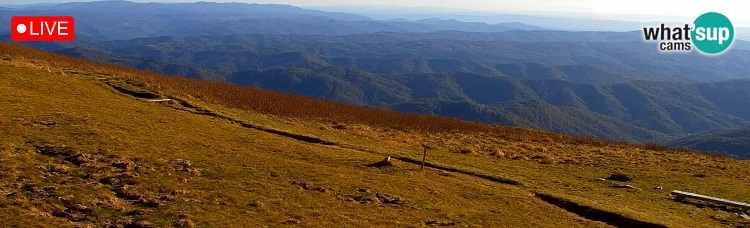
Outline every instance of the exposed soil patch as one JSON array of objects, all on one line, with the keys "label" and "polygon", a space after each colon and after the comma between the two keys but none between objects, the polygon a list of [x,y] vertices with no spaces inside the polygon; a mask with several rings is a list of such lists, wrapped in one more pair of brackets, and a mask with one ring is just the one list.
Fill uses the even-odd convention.
[{"label": "exposed soil patch", "polygon": [[[368,188],[358,188],[351,191],[341,191],[303,180],[295,180],[290,183],[302,190],[313,193],[323,193],[324,195],[328,195],[336,199],[348,202],[352,202],[364,205],[372,204],[377,205],[401,206],[407,203],[403,197],[396,195],[372,190]],[[262,207],[262,203],[255,201],[247,205],[254,208]]]},{"label": "exposed soil patch", "polygon": [[619,173],[613,173],[605,179],[610,180],[624,182],[628,182],[632,180],[633,178],[627,174],[621,173],[617,172]]},{"label": "exposed soil patch", "polygon": [[426,222],[425,220],[425,225],[430,226],[436,226],[440,227],[447,226],[456,226],[457,224],[457,222],[451,221],[431,220],[427,220]]},{"label": "exposed soil patch", "polygon": [[311,191],[315,191],[323,193],[325,193],[331,191],[327,188],[322,186],[315,185],[309,182],[302,180],[295,180],[297,181],[292,181],[292,184],[304,190]]},{"label": "exposed soil patch", "polygon": [[[479,173],[439,164],[429,162],[425,162],[424,165],[428,167],[445,171],[459,173],[480,178],[488,180],[499,183],[514,185],[518,186],[523,185],[522,183],[511,179],[506,178],[493,175]],[[408,157],[398,156],[394,156],[393,158],[406,162],[421,165],[423,161],[414,159]]]},{"label": "exposed soil patch", "polygon": [[302,135],[275,129],[267,128],[248,123],[230,118],[226,118],[235,122],[239,122],[241,126],[254,129],[259,130],[278,135],[286,137],[305,142],[326,145],[336,145],[336,143],[321,139],[317,137],[311,136]]},{"label": "exposed soil patch", "polygon": [[389,205],[396,206],[405,204],[406,202],[402,197],[395,195],[387,193],[371,191],[370,189],[364,188],[360,188],[353,192],[341,194],[338,197],[339,199],[350,202],[356,202],[360,204],[370,204]]},{"label": "exposed soil patch", "polygon": [[391,157],[389,156],[384,159],[384,160],[370,164],[366,165],[369,167],[374,168],[384,168],[393,167],[394,165]]},{"label": "exposed soil patch", "polygon": [[[145,189],[138,177],[142,175],[147,164],[115,155],[108,155],[98,152],[85,153],[77,151],[73,148],[32,142],[31,144],[39,154],[52,158],[51,163],[44,167],[45,172],[41,175],[49,181],[55,179],[64,180],[64,182],[38,183],[25,183],[21,188],[25,196],[44,202],[42,210],[55,217],[61,218],[77,224],[109,224],[118,227],[137,227],[144,224],[137,224],[144,215],[148,208],[156,208],[177,199],[172,193],[154,192]],[[94,190],[96,185],[103,185],[109,188],[111,192],[98,192],[94,195],[90,195],[84,198],[77,198],[72,195],[60,195],[56,183],[63,187],[68,185],[89,186]],[[107,211],[108,216],[117,215],[112,217],[103,217],[99,214],[102,210]]]},{"label": "exposed soil patch", "polygon": [[163,97],[160,95],[152,91],[136,86],[130,84],[126,82],[110,80],[106,82],[109,86],[121,93],[129,95],[137,98],[144,99],[157,99]]},{"label": "exposed soil patch", "polygon": [[648,227],[665,228],[668,226],[635,219],[624,216],[620,214],[599,209],[584,205],[579,204],[575,202],[552,195],[541,193],[536,193],[535,196],[541,200],[556,206],[590,220],[603,222],[616,227]]}]

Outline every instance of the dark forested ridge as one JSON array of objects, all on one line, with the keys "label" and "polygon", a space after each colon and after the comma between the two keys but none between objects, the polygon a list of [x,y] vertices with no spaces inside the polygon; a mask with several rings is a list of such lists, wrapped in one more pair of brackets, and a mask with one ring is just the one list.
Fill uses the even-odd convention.
[{"label": "dark forested ridge", "polygon": [[745,128],[726,130],[722,130],[700,134],[693,135],[675,140],[669,143],[670,146],[706,151],[717,153],[726,154],[739,158],[746,159],[750,159],[750,128]]}]

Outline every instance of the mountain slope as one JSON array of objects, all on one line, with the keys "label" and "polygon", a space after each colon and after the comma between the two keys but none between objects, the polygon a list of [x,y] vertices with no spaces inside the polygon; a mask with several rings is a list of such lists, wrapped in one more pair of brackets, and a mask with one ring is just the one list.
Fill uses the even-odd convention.
[{"label": "mountain slope", "polygon": [[[684,189],[744,201],[750,194],[748,162],[685,152],[651,150],[647,147],[591,141],[535,131],[469,123],[441,118],[409,115],[336,104],[217,83],[160,76],[146,72],[94,64],[4,44],[0,46],[0,162],[0,224],[11,226],[80,226],[84,225],[183,226],[298,225],[318,227],[343,226],[413,226],[434,225],[566,227],[620,226],[637,224],[641,226],[714,227],[723,224],[742,226],[748,223],[730,212],[684,204],[668,199],[667,192],[651,188]],[[596,179],[617,172],[627,173],[641,190],[617,188],[620,184]],[[423,142],[432,146],[426,170],[419,170],[418,159]],[[381,169],[367,166],[392,155],[394,166]]]},{"label": "mountain slope", "polygon": [[[517,188],[459,176],[441,176],[439,172],[420,172],[406,162],[393,169],[366,168],[366,164],[383,159],[383,155],[366,153],[314,144],[248,128],[214,117],[192,113],[172,104],[164,105],[135,98],[108,87],[109,83],[119,83],[112,73],[122,76],[127,73],[86,66],[79,62],[61,67],[42,58],[25,60],[15,55],[6,55],[9,48],[3,44],[0,68],[0,106],[4,107],[0,113],[0,168],[2,172],[0,184],[0,226],[37,226],[64,227],[90,224],[119,226],[153,224],[160,226],[181,225],[236,227],[252,225],[352,226],[366,224],[377,226],[400,226],[430,223],[498,224],[533,219],[538,226],[550,226],[544,218],[552,215],[557,224],[603,226],[599,223],[580,220],[564,211],[540,202]],[[526,213],[491,212],[496,205],[509,205],[527,201],[527,207],[517,209]],[[269,120],[281,125],[283,120],[250,113],[253,120]],[[472,217],[460,218],[448,213],[464,214]],[[315,123],[299,122],[310,127]],[[482,195],[465,196],[472,192]],[[445,183],[454,183],[447,189]],[[299,124],[284,125],[288,128]]]},{"label": "mountain slope", "polygon": [[386,107],[400,111],[433,114],[487,122],[546,129],[558,132],[640,142],[658,142],[699,132],[729,128],[746,123],[750,117],[741,107],[748,105],[747,81],[713,82],[746,78],[748,71],[740,67],[747,64],[749,53],[744,50],[736,50],[722,57],[709,59],[695,55],[664,56],[653,51],[652,45],[637,41],[633,33],[552,32],[548,31],[518,32],[476,33],[448,32],[415,34],[385,33],[343,36],[257,35],[213,37],[162,37],[84,44],[58,51],[65,54],[196,78],[212,79],[360,105]]},{"label": "mountain slope", "polygon": [[717,153],[728,154],[743,159],[750,159],[750,129],[734,129],[732,130],[723,130],[693,135],[678,139],[671,142],[668,145],[672,147],[681,148],[687,148],[704,151]]},{"label": "mountain slope", "polygon": [[[598,32],[520,31],[539,29],[515,23],[495,25],[436,19],[413,21],[379,21],[355,15],[318,11],[283,5],[224,3],[138,3],[123,1],[88,2],[52,6],[37,6],[0,12],[4,16],[15,14],[69,14],[79,18],[79,41],[69,44],[34,44],[60,53],[182,76],[231,82],[354,104],[390,108],[395,110],[441,115],[488,122],[546,129],[558,132],[640,142],[658,142],[695,133],[743,125],[749,116],[736,108],[744,105],[745,97],[724,93],[710,85],[684,83],[748,79],[749,52],[740,46],[719,58],[706,58],[698,54],[680,55],[664,55],[654,51],[654,44],[643,42],[638,32]],[[729,85],[733,90],[747,91],[742,85]],[[735,97],[739,100],[731,105],[723,104]],[[671,83],[638,82],[634,80],[667,82]]]}]

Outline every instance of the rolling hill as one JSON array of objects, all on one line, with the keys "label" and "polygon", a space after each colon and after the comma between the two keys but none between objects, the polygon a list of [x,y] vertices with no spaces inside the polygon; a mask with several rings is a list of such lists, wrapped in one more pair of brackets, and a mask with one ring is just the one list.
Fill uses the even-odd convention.
[{"label": "rolling hill", "polygon": [[[0,226],[74,227],[79,226],[185,227],[294,226],[319,227],[342,226],[406,226],[657,227],[690,227],[745,226],[749,223],[736,214],[712,207],[698,207],[669,199],[668,190],[686,190],[743,201],[750,195],[748,161],[634,145],[610,143],[531,130],[480,124],[445,118],[416,115],[330,103],[309,98],[208,81],[192,80],[64,57],[14,45],[0,43],[0,153]],[[419,169],[423,143],[431,146],[425,169]],[[602,179],[612,174],[626,175],[632,179],[628,184]],[[390,165],[379,162],[390,155]]]}]

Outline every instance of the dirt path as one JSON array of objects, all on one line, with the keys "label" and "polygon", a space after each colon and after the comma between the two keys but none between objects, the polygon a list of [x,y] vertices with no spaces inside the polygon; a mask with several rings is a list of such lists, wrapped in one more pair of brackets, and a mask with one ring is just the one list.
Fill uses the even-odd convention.
[{"label": "dirt path", "polygon": [[[145,102],[157,102],[178,110],[185,111],[195,114],[221,119],[245,128],[256,130],[308,143],[317,144],[323,146],[349,150],[392,158],[407,163],[418,165],[422,164],[421,160],[399,155],[388,154],[372,150],[366,147],[332,141],[315,136],[305,135],[267,127],[248,122],[210,109],[181,98],[173,96],[163,95],[145,88],[130,84],[113,76],[105,75],[98,75],[94,78],[113,91]],[[660,224],[631,218],[620,214],[580,204],[573,201],[549,194],[536,192],[529,187],[518,181],[503,177],[484,173],[480,171],[468,170],[432,162],[425,162],[424,165],[430,168],[446,172],[461,174],[501,184],[506,184],[528,189],[541,203],[548,204],[569,212],[584,219],[602,222],[617,227],[667,227]],[[79,72],[66,72],[72,74],[82,74]]]}]

